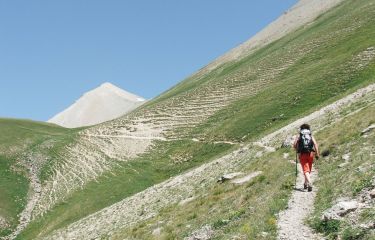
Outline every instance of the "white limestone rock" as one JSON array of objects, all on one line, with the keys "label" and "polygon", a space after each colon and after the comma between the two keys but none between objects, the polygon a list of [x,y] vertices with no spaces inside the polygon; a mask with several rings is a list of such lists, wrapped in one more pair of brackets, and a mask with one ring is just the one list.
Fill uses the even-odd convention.
[{"label": "white limestone rock", "polygon": [[72,105],[49,120],[47,121],[68,128],[74,128],[93,125],[115,119],[124,115],[146,102],[144,98],[138,96],[123,90],[110,83],[105,83],[93,90],[86,93]]}]

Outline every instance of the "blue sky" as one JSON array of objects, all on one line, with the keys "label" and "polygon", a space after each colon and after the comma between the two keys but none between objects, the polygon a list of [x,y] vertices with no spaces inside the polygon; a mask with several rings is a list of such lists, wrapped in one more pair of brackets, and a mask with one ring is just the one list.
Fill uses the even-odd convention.
[{"label": "blue sky", "polygon": [[0,117],[25,118],[44,121],[50,118],[70,105],[84,93],[98,86],[104,82],[110,82],[126,90],[149,99],[160,94],[227,51],[250,38],[297,2],[297,0],[239,0],[233,1],[225,0],[188,0],[184,1],[170,0],[46,0],[0,0]]}]

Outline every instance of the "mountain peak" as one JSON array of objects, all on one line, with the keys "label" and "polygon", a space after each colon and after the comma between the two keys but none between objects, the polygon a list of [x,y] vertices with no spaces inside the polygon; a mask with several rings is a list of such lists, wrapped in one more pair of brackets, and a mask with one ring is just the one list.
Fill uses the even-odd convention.
[{"label": "mountain peak", "polygon": [[120,89],[120,88],[109,82],[105,82],[101,84],[98,88],[102,88],[113,89]]},{"label": "mountain peak", "polygon": [[109,82],[105,82],[100,85],[102,87],[116,87],[116,86]]},{"label": "mountain peak", "polygon": [[128,101],[141,102],[146,101],[146,99],[124,90],[120,88],[109,82],[105,82],[95,89],[90,92],[100,93],[98,94],[105,93],[116,94],[124,98],[130,100]]},{"label": "mountain peak", "polygon": [[105,82],[98,87],[86,93],[73,104],[65,110],[55,116],[48,121],[62,126],[71,128],[94,125],[117,118],[131,111],[145,102],[145,99],[134,94],[126,91],[108,82]]}]

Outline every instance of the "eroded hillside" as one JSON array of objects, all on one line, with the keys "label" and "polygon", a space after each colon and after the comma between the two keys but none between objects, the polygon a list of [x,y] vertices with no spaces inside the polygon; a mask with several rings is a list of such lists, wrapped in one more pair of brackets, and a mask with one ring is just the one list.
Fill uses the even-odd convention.
[{"label": "eroded hillside", "polygon": [[[195,171],[203,171],[201,165],[224,156],[222,161],[229,162],[243,161],[236,157],[227,159],[227,154],[241,148],[245,144],[260,140],[264,136],[297,119],[374,82],[375,64],[375,33],[373,13],[375,6],[371,0],[346,0],[340,5],[294,31],[258,49],[239,55],[232,61],[225,61],[209,71],[198,72],[154,100],[149,102],[122,118],[81,131],[72,143],[65,145],[56,152],[56,158],[43,166],[40,196],[32,210],[32,221],[18,238],[23,239],[42,238],[55,231],[59,234],[85,234],[86,230],[97,237],[96,232],[80,227],[80,221],[74,224],[66,230],[68,225],[94,213],[105,216],[106,206],[113,210],[114,206],[123,206],[123,201],[140,201],[133,197],[148,193],[151,197],[154,188],[168,179],[197,167]],[[131,211],[140,211],[141,220],[154,216],[159,208],[167,206],[162,204],[148,215],[147,210],[148,204],[142,204]],[[129,217],[126,223],[108,218],[108,225],[119,227],[115,224],[135,224],[138,220]],[[114,229],[104,227],[99,230],[99,235],[113,234]],[[121,216],[113,215],[121,219],[129,214],[135,218],[139,218],[123,209]],[[174,202],[186,197],[176,194]],[[163,203],[170,203],[170,199],[158,199]],[[196,187],[187,184],[188,192]],[[250,152],[257,153],[260,149],[252,148]],[[219,173],[212,170],[212,179]],[[260,143],[260,148],[264,148],[264,143]],[[288,188],[283,194],[287,197]],[[222,171],[229,166],[223,165]],[[317,10],[316,16],[322,12]],[[96,219],[91,216],[87,220]],[[210,166],[215,166],[213,161]]]},{"label": "eroded hillside", "polygon": [[[336,142],[344,142],[353,148],[357,148],[364,143],[357,139],[351,139],[347,140],[347,136],[358,135],[375,120],[372,115],[375,104],[375,84],[344,98],[286,126],[231,153],[164,182],[153,186],[143,191],[72,224],[66,228],[57,231],[45,239],[66,239],[72,237],[80,239],[94,239],[98,238],[121,239],[125,236],[130,239],[182,239],[200,231],[208,231],[210,238],[205,239],[230,239],[236,237],[240,239],[268,239],[276,236],[276,227],[277,212],[286,207],[287,199],[290,193],[290,188],[294,183],[293,153],[290,148],[279,148],[283,143],[295,134],[296,130],[303,122],[308,121],[314,126],[314,130],[319,138],[328,130],[330,135],[340,136],[333,143],[330,138],[320,140],[324,150],[331,149]],[[218,177],[237,172],[238,176],[233,180],[219,184]],[[361,165],[372,164],[374,159],[370,151],[362,151],[366,155]],[[359,124],[341,137],[340,132],[351,126],[351,120],[360,118]],[[368,176],[361,176],[367,181],[374,177],[371,167],[367,167]],[[374,133],[367,137],[366,142],[371,143]],[[341,155],[337,151],[334,156]]]}]

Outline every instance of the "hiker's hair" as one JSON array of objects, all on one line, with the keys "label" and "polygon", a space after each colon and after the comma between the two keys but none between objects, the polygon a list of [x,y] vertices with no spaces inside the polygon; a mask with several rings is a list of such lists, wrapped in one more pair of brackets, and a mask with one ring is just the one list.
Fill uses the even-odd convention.
[{"label": "hiker's hair", "polygon": [[310,125],[305,123],[301,125],[300,128],[301,130],[305,129],[310,130]]}]

